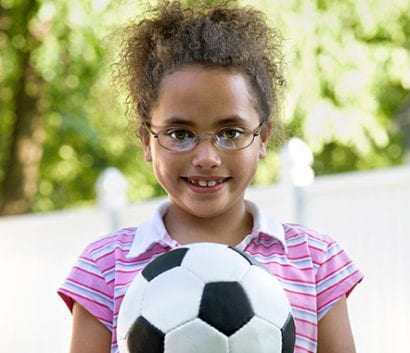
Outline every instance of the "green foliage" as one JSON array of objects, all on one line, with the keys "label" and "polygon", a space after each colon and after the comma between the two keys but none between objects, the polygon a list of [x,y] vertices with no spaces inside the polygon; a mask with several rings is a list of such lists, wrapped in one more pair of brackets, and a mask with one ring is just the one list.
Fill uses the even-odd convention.
[{"label": "green foliage", "polygon": [[[43,119],[46,135],[40,173],[39,189],[32,206],[32,211],[42,211],[71,207],[84,203],[92,202],[95,197],[94,185],[99,174],[109,166],[116,166],[126,174],[131,184],[130,197],[135,200],[159,195],[163,192],[155,183],[148,166],[144,162],[135,140],[125,136],[126,122],[119,94],[111,84],[111,68],[115,44],[107,37],[120,23],[124,24],[129,13],[135,13],[139,10],[137,6],[123,3],[120,9],[113,2],[103,1],[44,1],[32,22],[32,30],[41,40],[41,44],[32,54],[32,62],[47,84],[42,102],[45,106]],[[14,115],[13,85],[18,75],[13,61],[14,41],[20,46],[24,46],[23,40],[10,31],[1,37],[2,60],[0,65],[2,96],[0,129],[1,135],[0,156],[1,168],[0,180],[4,175],[4,171]],[[25,11],[15,3],[10,3],[9,21],[13,21]]]},{"label": "green foliage", "polygon": [[[38,192],[32,206],[32,211],[45,211],[70,207],[93,202],[95,195],[94,185],[99,174],[109,166],[115,166],[125,174],[129,182],[129,196],[132,201],[164,194],[153,178],[150,165],[145,162],[136,137],[126,135],[127,126],[123,104],[123,92],[118,92],[111,84],[111,64],[115,61],[118,48],[117,40],[106,36],[143,10],[140,1],[76,0],[38,0],[38,7],[33,14],[24,12],[25,0],[0,0],[0,182],[4,177],[15,113],[14,94],[20,73],[17,58],[18,50],[31,50],[31,44],[26,42],[21,23],[29,20],[31,31],[40,43],[33,49],[31,61],[46,83],[44,95],[41,101],[44,109],[43,122],[46,132]],[[379,167],[401,163],[403,154],[401,137],[394,127],[395,112],[408,96],[410,88],[410,2],[406,0],[344,0],[340,1],[322,0],[247,0],[240,3],[253,5],[265,12],[273,25],[279,27],[284,35],[287,72],[289,83],[284,119],[290,135],[302,137],[312,148],[315,154],[315,170],[317,174],[323,174]],[[256,184],[275,181],[279,164],[276,152],[272,150],[262,163],[255,179]]]},{"label": "green foliage", "polygon": [[289,93],[285,118],[292,134],[299,136],[306,140],[314,151],[316,160],[315,169],[317,174],[329,173],[386,166],[400,163],[403,154],[400,136],[394,127],[395,111],[408,95],[410,88],[410,2],[406,0],[395,0],[387,2],[382,0],[304,1],[277,1],[278,7],[266,6],[267,11],[271,11],[271,19],[283,30],[288,61]]},{"label": "green foliage", "polygon": [[[42,176],[38,196],[33,206],[34,211],[71,206],[92,201],[95,197],[94,185],[99,174],[109,166],[115,166],[125,173],[131,185],[130,196],[132,200],[152,197],[161,194],[161,189],[155,183],[151,173],[144,161],[135,141],[126,137],[126,122],[119,94],[111,84],[111,76],[110,65],[114,59],[112,52],[116,45],[107,37],[117,26],[119,22],[124,23],[127,8],[122,7],[123,14],[113,22],[117,8],[112,2],[88,2],[80,1],[67,3],[62,1],[47,4],[57,16],[53,16],[53,29],[37,55],[39,68],[48,79],[47,101],[50,103],[48,113],[45,117],[47,132],[47,138],[41,172]],[[139,11],[134,7],[133,12]]]}]

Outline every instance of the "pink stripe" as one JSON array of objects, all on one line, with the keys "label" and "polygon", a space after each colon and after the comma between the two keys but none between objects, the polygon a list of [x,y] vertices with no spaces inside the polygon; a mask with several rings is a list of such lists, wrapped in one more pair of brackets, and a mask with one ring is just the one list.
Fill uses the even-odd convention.
[{"label": "pink stripe", "polygon": [[[101,261],[103,262],[106,257],[111,256],[116,252],[120,252],[126,254],[128,254],[129,250],[128,248],[126,249],[124,249],[120,247],[114,247],[111,251],[104,253],[100,256],[95,258],[95,261]],[[93,253],[96,253],[98,251],[93,251]]]},{"label": "pink stripe", "polygon": [[107,297],[107,298],[112,299],[113,297],[109,294],[111,293],[104,292],[94,287],[89,286],[84,284],[84,281],[81,281],[75,280],[71,277],[70,276],[67,280],[76,284],[83,288],[85,288],[93,292],[95,292]]},{"label": "pink stripe", "polygon": [[332,240],[327,236],[310,229],[304,227],[300,225],[288,223],[283,224],[284,228],[285,226],[285,234],[293,237],[292,239],[299,236],[304,236],[308,235],[310,239],[311,238],[319,242],[321,242],[328,245],[334,242],[333,240]]},{"label": "pink stripe", "polygon": [[300,296],[313,298],[317,298],[316,297],[314,294],[299,292],[290,290],[286,288],[284,288],[285,292],[289,293],[290,294],[294,294]]},{"label": "pink stripe", "polygon": [[313,273],[313,268],[311,267],[299,267],[296,269],[295,270],[295,266],[288,263],[282,263],[274,260],[274,261],[263,262],[262,264],[268,267],[272,265],[273,266],[278,266],[278,268],[282,268],[284,273],[287,270],[301,271],[305,271]]},{"label": "pink stripe", "polygon": [[305,349],[306,348],[296,345],[295,344],[295,348],[298,350],[294,352],[297,353],[298,351],[302,351],[310,353],[313,353],[313,351]]},{"label": "pink stripe", "polygon": [[324,248],[321,248],[316,246],[312,244],[310,245],[309,246],[310,250],[314,250],[322,254],[326,254],[327,244],[323,244],[324,246]]},{"label": "pink stripe", "polygon": [[121,295],[115,298],[117,300],[122,302],[123,299],[125,295],[124,293],[123,295]]},{"label": "pink stripe", "polygon": [[124,273],[119,273],[117,277],[116,278],[116,285],[117,287],[121,287],[125,285],[128,285],[131,280],[132,282],[133,278],[143,269],[137,269],[137,271],[132,271]]},{"label": "pink stripe", "polygon": [[310,313],[314,313],[315,315],[316,311],[316,307],[311,306],[311,307],[299,305],[297,304],[292,304],[292,307],[298,309],[302,309],[300,310],[306,311]]},{"label": "pink stripe", "polygon": [[308,335],[298,334],[298,337],[301,337],[312,342],[312,343],[316,344],[316,339],[315,335],[314,337],[306,336]]},{"label": "pink stripe", "polygon": [[326,236],[322,234],[320,234],[320,238],[317,234],[319,234],[313,231],[310,231],[306,233],[310,236],[308,237],[318,242],[322,243],[326,245],[326,247],[330,247],[333,243],[334,245],[334,241],[330,239]]},{"label": "pink stripe", "polygon": [[[104,247],[108,244],[112,244],[112,239],[115,239],[115,241],[119,241],[122,237],[128,237],[132,238],[134,237],[136,228],[126,228],[128,229],[123,229],[120,231],[116,233],[111,234],[100,239],[93,243],[93,251],[97,251]],[[131,244],[133,240],[134,239],[131,239]],[[129,234],[127,231],[130,230]],[[126,232],[121,232],[125,230]]]},{"label": "pink stripe", "polygon": [[[346,283],[350,283],[350,280],[355,277],[360,273],[357,269],[356,271],[351,274],[340,282],[336,283],[325,290],[318,295],[318,301],[319,303],[319,298],[323,297],[326,293],[332,293],[332,292],[335,288],[340,286],[340,288],[344,290],[345,289],[345,285]],[[318,306],[318,310],[319,312],[324,308],[335,300],[335,298],[340,298],[340,296],[346,293],[340,293],[340,290],[335,296],[329,297],[330,299],[322,304],[322,305]]]},{"label": "pink stripe", "polygon": [[307,244],[306,239],[306,237],[300,237],[300,241],[301,240],[299,243],[293,244],[288,245],[288,249],[296,249],[300,247],[303,251],[304,250],[308,247],[311,249],[318,251],[322,253],[325,253],[327,246],[327,244],[326,243],[322,243],[323,245],[323,247],[318,247],[312,244]]},{"label": "pink stripe", "polygon": [[329,263],[334,259],[336,259],[334,258],[341,256],[339,255],[345,252],[341,249],[339,249],[339,251],[331,256],[322,263],[325,264]]},{"label": "pink stripe", "polygon": [[73,269],[74,271],[69,275],[75,275],[77,271],[80,272],[82,272],[88,275],[98,278],[100,281],[101,279],[105,281],[104,277],[100,275],[98,275],[94,273],[81,268],[77,266],[74,266]]},{"label": "pink stripe", "polygon": [[[105,305],[102,304],[94,301],[77,293],[75,293],[64,288],[62,288],[59,292],[68,296],[81,305],[86,308],[89,308],[90,306],[84,303],[89,303],[94,309],[92,313],[98,319],[106,323],[111,326],[112,324],[111,322],[102,316],[101,315],[102,309],[104,309],[104,312],[107,308],[111,313],[111,309]],[[97,309],[96,307],[100,307],[101,309]]]},{"label": "pink stripe", "polygon": [[306,260],[310,260],[310,258],[308,254],[304,254],[302,257],[301,255],[295,256],[288,256],[289,261],[293,261]]},{"label": "pink stripe", "polygon": [[351,260],[343,264],[339,267],[332,271],[328,274],[327,274],[322,278],[318,278],[317,281],[319,283],[326,281],[328,278],[332,277],[335,273],[339,272],[343,269],[347,268],[348,267],[352,264],[352,262]]},{"label": "pink stripe", "polygon": [[[136,261],[136,259],[134,258],[127,258],[124,256],[125,257],[117,260],[118,263],[128,265],[128,264],[133,265],[135,265]],[[137,264],[138,263],[141,262],[141,263],[146,262],[150,260],[151,256],[148,256],[141,258],[139,256]],[[128,249],[126,256],[127,254],[128,256],[129,251]]]},{"label": "pink stripe", "polygon": [[300,323],[302,325],[309,325],[315,328],[317,327],[317,324],[313,322],[308,321],[304,319],[297,317],[295,317],[295,322]]},{"label": "pink stripe", "polygon": [[283,276],[279,274],[275,273],[275,276],[285,281],[288,281],[296,284],[304,284],[315,285],[315,282],[309,280],[301,279],[295,279],[296,275],[291,277],[289,276],[290,277]]}]

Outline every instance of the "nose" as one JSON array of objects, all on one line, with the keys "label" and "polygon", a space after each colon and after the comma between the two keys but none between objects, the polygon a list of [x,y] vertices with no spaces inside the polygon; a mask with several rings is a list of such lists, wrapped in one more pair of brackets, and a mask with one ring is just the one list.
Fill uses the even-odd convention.
[{"label": "nose", "polygon": [[193,151],[192,164],[196,167],[208,169],[219,167],[222,163],[219,153],[220,152],[214,144],[211,138],[207,139],[201,139],[196,146]]}]

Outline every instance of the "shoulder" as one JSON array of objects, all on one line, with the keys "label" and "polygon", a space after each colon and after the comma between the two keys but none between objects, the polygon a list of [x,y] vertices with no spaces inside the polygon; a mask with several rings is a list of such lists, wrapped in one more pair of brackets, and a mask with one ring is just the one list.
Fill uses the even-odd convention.
[{"label": "shoulder", "polygon": [[325,246],[327,247],[330,244],[334,243],[336,241],[332,237],[319,231],[313,229],[303,225],[291,223],[284,223],[282,224],[285,234],[286,241],[293,242],[300,240],[306,241],[310,243]]},{"label": "shoulder", "polygon": [[330,236],[303,226],[295,224],[284,224],[286,239],[288,246],[288,255],[291,261],[300,264],[310,262],[313,267],[319,301],[326,297],[324,301],[327,309],[330,307],[327,296],[332,298],[331,304],[342,295],[349,294],[356,284],[361,281],[363,276],[353,261],[339,243]]},{"label": "shoulder", "polygon": [[87,245],[79,256],[59,291],[59,293],[64,295],[69,307],[72,308],[73,300],[80,302],[86,309],[88,304],[81,299],[87,300],[91,299],[111,309],[112,287],[113,283],[112,281],[115,276],[115,271],[112,270],[119,264],[126,261],[126,256],[132,243],[136,228],[125,228],[103,236]]},{"label": "shoulder", "polygon": [[328,235],[321,232],[302,225],[287,223],[283,225],[285,233],[285,240],[287,245],[289,258],[309,260],[312,266],[316,267],[327,261],[331,258],[344,254],[344,252],[335,239]]},{"label": "shoulder", "polygon": [[305,245],[311,248],[319,250],[326,251],[329,247],[333,246],[336,242],[332,237],[319,231],[313,229],[299,224],[287,223],[282,224],[285,234],[285,240],[288,246],[292,248],[299,245]]},{"label": "shoulder", "polygon": [[84,250],[82,256],[86,256],[95,261],[109,257],[116,256],[122,254],[125,256],[128,252],[134,240],[136,232],[137,227],[130,227],[128,228],[124,228],[119,230],[102,236],[87,245]]}]

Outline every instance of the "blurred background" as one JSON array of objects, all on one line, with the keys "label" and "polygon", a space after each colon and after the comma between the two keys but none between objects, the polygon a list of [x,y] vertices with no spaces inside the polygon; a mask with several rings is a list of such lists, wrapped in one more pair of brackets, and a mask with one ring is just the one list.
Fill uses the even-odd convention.
[{"label": "blurred background", "polygon": [[[120,42],[113,32],[146,9],[141,1],[75,0],[0,0],[0,242],[0,264],[4,271],[0,294],[0,307],[3,318],[0,352],[46,352],[67,351],[71,317],[54,293],[85,244],[117,226],[137,224],[149,216],[165,194],[153,178],[150,165],[145,162],[125,110],[125,93],[111,82]],[[330,234],[342,243],[366,275],[365,280],[352,295],[352,315],[359,351],[378,353],[399,351],[404,347],[406,327],[410,327],[410,284],[408,278],[410,262],[404,251],[410,244],[410,22],[410,0],[251,0],[238,2],[258,7],[283,34],[288,85],[283,117],[289,140],[283,149],[271,148],[267,158],[263,160],[248,196],[261,204],[281,220],[302,222]],[[104,192],[107,182],[121,198],[111,199]]]},{"label": "blurred background", "polygon": [[[162,195],[163,191],[156,185],[149,166],[143,161],[134,133],[126,135],[127,121],[124,117],[124,93],[111,84],[112,65],[116,60],[120,42],[111,33],[144,9],[140,1],[76,0],[0,0],[0,214],[5,215],[58,210],[93,204],[96,195],[94,185],[99,174],[108,166],[114,166],[121,170],[129,183],[128,196],[132,202]],[[265,12],[273,26],[280,28],[284,37],[288,86],[288,93],[283,116],[289,136],[299,136],[313,149],[315,174],[320,175],[397,165],[405,161],[410,142],[410,0],[307,0],[240,1],[252,5]],[[262,165],[255,180],[255,184],[268,184],[277,180],[277,153],[273,149]]]}]

